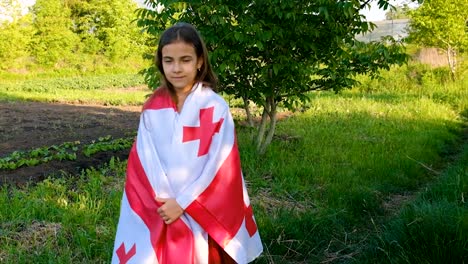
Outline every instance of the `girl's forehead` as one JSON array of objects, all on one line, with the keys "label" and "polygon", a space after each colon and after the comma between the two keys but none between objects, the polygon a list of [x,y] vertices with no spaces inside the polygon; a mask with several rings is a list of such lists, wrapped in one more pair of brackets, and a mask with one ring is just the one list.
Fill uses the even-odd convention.
[{"label": "girl's forehead", "polygon": [[195,56],[196,53],[193,45],[182,41],[178,41],[165,45],[162,49],[162,55],[165,56],[185,56],[190,55]]}]

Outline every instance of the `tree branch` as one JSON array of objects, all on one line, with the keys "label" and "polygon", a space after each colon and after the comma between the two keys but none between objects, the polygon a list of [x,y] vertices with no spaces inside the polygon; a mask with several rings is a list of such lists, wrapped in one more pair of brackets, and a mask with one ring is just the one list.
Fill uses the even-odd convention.
[{"label": "tree branch", "polygon": [[372,1],[371,0],[367,0],[366,2],[361,5],[359,9],[361,10],[362,9],[368,4],[370,4],[368,3]]},{"label": "tree branch", "polygon": [[[312,91],[316,91],[327,90],[322,88],[325,88],[325,85],[321,85],[319,86],[318,86],[313,89],[306,91],[308,92]],[[297,95],[297,93],[287,93],[285,94],[281,94],[280,97],[282,98],[286,98]],[[330,90],[332,89],[331,87]]]}]

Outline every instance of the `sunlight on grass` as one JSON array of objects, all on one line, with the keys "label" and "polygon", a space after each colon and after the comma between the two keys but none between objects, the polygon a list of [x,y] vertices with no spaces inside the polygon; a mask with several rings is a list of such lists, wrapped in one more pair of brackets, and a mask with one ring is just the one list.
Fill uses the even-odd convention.
[{"label": "sunlight on grass", "polygon": [[[380,192],[389,192],[409,188],[415,188],[427,178],[426,170],[420,163],[438,167],[438,155],[444,146],[456,138],[455,132],[460,124],[457,120],[457,114],[450,108],[438,105],[429,100],[397,103],[378,102],[370,98],[344,98],[339,96],[327,95],[314,98],[311,108],[305,113],[289,119],[279,124],[277,134],[293,136],[299,138],[293,142],[276,140],[272,146],[268,156],[264,158],[264,174],[274,179],[275,187],[278,191],[303,192],[303,196],[326,201],[327,205],[338,205],[344,203],[342,194],[363,186],[368,186]],[[331,197],[323,196],[324,192],[331,193]],[[309,189],[311,185],[317,187]]]}]

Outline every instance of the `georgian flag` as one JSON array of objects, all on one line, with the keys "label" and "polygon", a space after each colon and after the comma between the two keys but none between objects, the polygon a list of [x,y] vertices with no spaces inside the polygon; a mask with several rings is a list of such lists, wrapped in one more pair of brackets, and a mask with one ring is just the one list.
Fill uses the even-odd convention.
[{"label": "georgian flag", "polygon": [[[126,181],[112,259],[112,263],[177,263],[208,263],[208,235],[220,245],[237,263],[247,263],[259,256],[263,249],[241,171],[240,159],[235,134],[234,124],[227,103],[218,95],[198,82],[186,99],[181,113],[177,112],[175,105],[166,89],[158,89],[144,105],[136,141],[129,155]],[[154,197],[175,198],[185,213],[176,221],[167,226],[156,211],[161,205]]]}]

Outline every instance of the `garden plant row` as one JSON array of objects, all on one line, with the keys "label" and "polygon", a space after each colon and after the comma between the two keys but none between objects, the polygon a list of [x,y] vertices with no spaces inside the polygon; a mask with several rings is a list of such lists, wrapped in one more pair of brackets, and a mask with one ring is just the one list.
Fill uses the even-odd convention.
[{"label": "garden plant row", "polygon": [[15,151],[4,157],[0,158],[0,170],[14,170],[24,166],[34,166],[54,160],[62,161],[67,160],[76,160],[77,154],[80,150],[84,156],[89,157],[99,152],[116,151],[122,150],[130,148],[134,140],[134,135],[126,137],[113,139],[111,135],[100,137],[96,141],[92,141],[90,144],[82,145],[80,141],[68,142],[58,145],[46,146],[26,151]]}]

